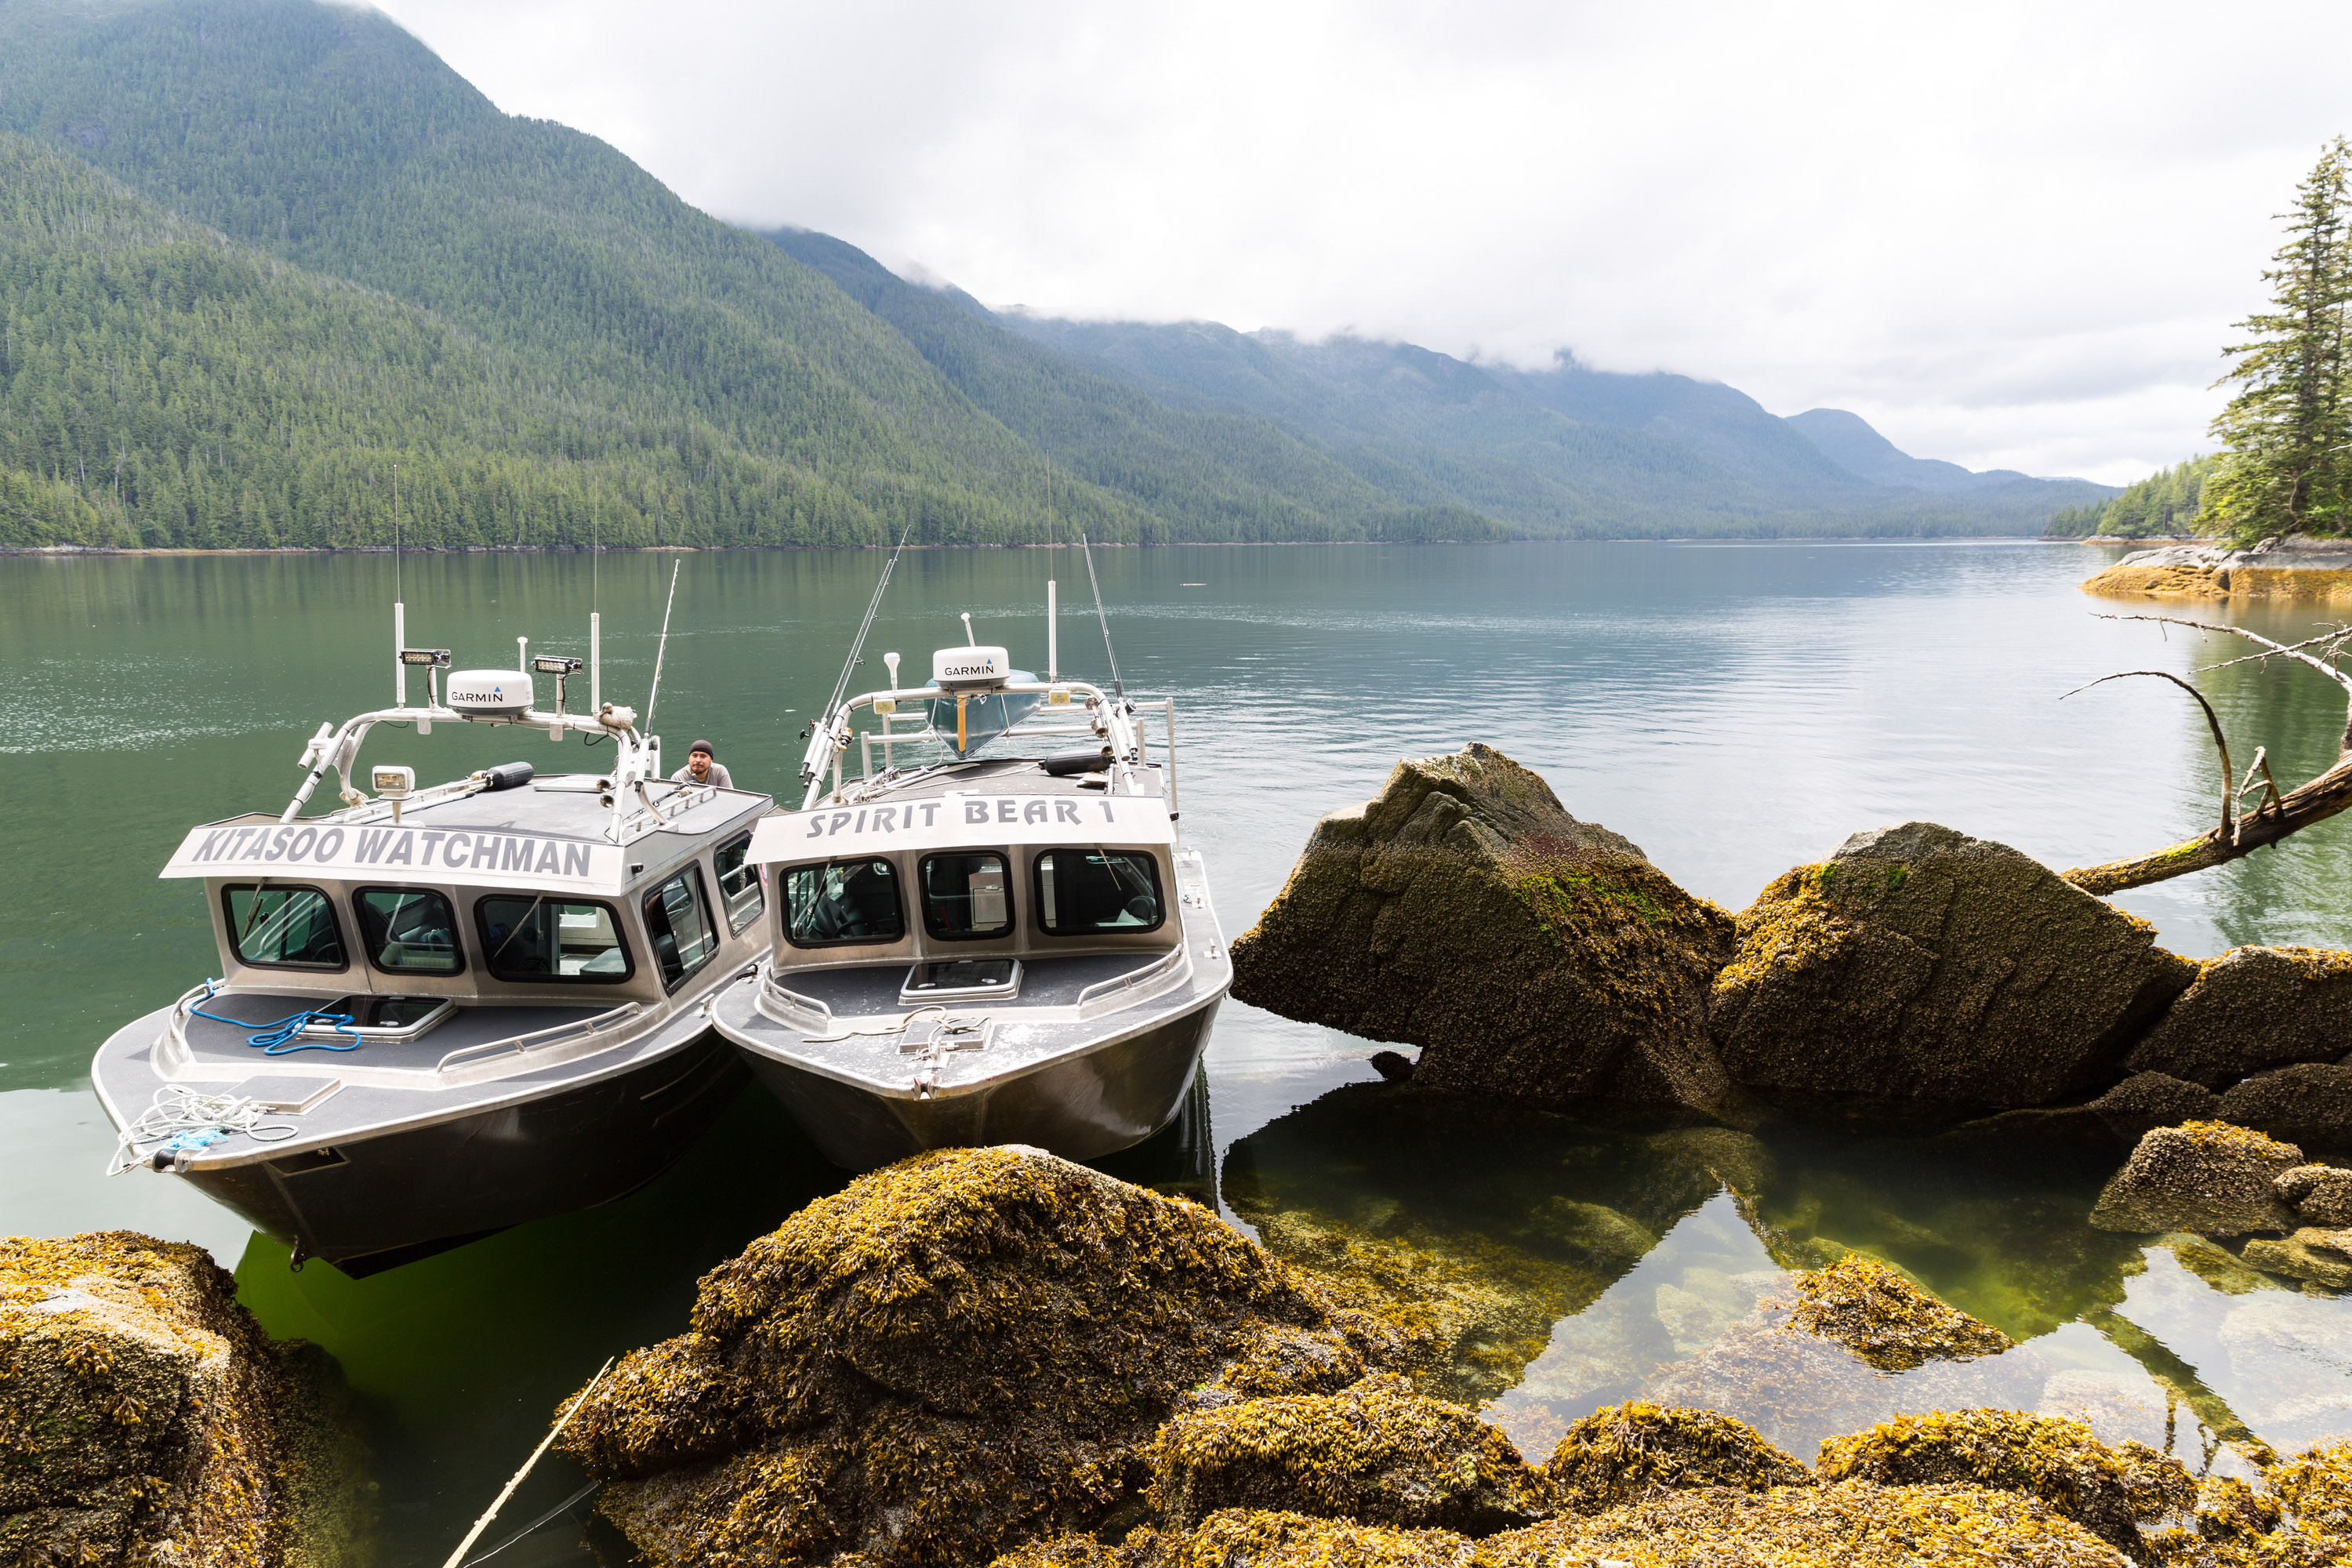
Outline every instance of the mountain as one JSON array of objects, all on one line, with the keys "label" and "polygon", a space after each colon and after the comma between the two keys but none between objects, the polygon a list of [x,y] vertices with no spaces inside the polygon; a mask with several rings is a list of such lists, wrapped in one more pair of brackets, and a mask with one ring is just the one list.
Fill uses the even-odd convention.
[{"label": "mountain", "polygon": [[[1844,410],[1820,408],[1788,416],[1785,423],[1803,434],[1823,454],[1842,467],[1877,484],[1946,494],[2000,490],[2018,486],[2080,485],[2085,481],[2036,479],[2015,470],[1972,471],[1951,462],[1909,457],[1859,416]],[[2071,498],[2063,504],[2081,504],[2084,498]],[[2112,494],[2112,488],[2100,486],[2100,494]]]},{"label": "mountain", "polygon": [[1472,363],[1407,344],[1344,337],[1319,343],[1203,324],[1067,323],[991,312],[963,293],[908,284],[841,240],[793,230],[758,236],[698,213],[606,143],[553,123],[506,115],[381,13],[302,0],[7,0],[0,16],[0,541],[206,545],[422,545],[762,544],[1024,542],[1075,529],[1118,542],[2037,531],[2055,504],[2103,498],[2098,487],[1923,490],[1858,474],[1732,389],[1678,376],[1612,376],[1563,359],[1539,374]]}]

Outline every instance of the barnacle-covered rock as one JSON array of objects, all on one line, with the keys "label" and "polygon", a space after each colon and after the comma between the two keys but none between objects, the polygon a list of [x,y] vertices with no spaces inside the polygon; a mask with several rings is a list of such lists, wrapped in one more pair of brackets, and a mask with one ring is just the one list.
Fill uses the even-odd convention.
[{"label": "barnacle-covered rock", "polygon": [[2324,1164],[2305,1164],[2284,1172],[2273,1180],[2273,1191],[2302,1217],[2322,1226],[2352,1226],[2352,1170]]},{"label": "barnacle-covered rock", "polygon": [[2092,1215],[2093,1226],[2110,1230],[2152,1232],[2177,1230],[2228,1235],[2253,1231],[2294,1229],[2296,1218],[2273,1190],[2275,1178],[2304,1162],[2299,1149],[2243,1127],[2215,1121],[2150,1131],[2141,1139],[2124,1168],[2105,1185]]},{"label": "barnacle-covered rock", "polygon": [[1163,1539],[1158,1531],[1140,1526],[1116,1545],[1085,1532],[1074,1532],[1023,1543],[995,1559],[992,1568],[1160,1568]]},{"label": "barnacle-covered rock", "polygon": [[635,1353],[584,1405],[562,1441],[593,1473],[611,1478],[600,1506],[654,1563],[815,1563],[855,1552],[877,1564],[986,1560],[1025,1538],[1141,1522],[1150,1436],[1181,1403],[1343,1387],[1402,1342],[1395,1329],[1351,1310],[1206,1212],[1032,1149],[1005,1147],[931,1152],[866,1176],[804,1208],[701,1280],[688,1336]]},{"label": "barnacle-covered rock", "polygon": [[2135,1071],[2157,1071],[2221,1091],[2252,1073],[2296,1063],[2334,1062],[2352,1053],[2352,952],[2315,947],[2240,947],[2201,964],[2198,977],[2132,1050],[2126,1064]]},{"label": "barnacle-covered rock", "polygon": [[0,1562],[28,1564],[200,1563],[226,1568],[275,1568],[367,1560],[349,1492],[355,1456],[332,1425],[341,1387],[331,1363],[312,1346],[273,1342],[235,1298],[235,1283],[201,1247],[121,1231],[49,1239],[0,1238]]},{"label": "barnacle-covered rock", "polygon": [[1890,1486],[1952,1483],[2030,1495],[2136,1557],[2151,1554],[2141,1531],[2185,1521],[2197,1505],[2196,1486],[2179,1461],[2133,1441],[2114,1447],[2098,1441],[2084,1423],[2008,1410],[1961,1410],[1898,1416],[1862,1433],[1824,1443],[1816,1469],[1824,1481],[1861,1479]]},{"label": "barnacle-covered rock", "polygon": [[1855,1252],[1828,1267],[1797,1275],[1793,1281],[1798,1296],[1790,1328],[1844,1344],[1874,1366],[1885,1371],[1906,1371],[1934,1360],[1965,1360],[2011,1350],[2014,1342],[2002,1331],[1934,1298],[1895,1269]]},{"label": "barnacle-covered rock", "polygon": [[1811,1484],[1812,1478],[1801,1463],[1763,1439],[1752,1427],[1708,1409],[1667,1408],[1635,1401],[1603,1408],[1572,1424],[1539,1472],[1562,1509],[1593,1514],[1641,1499],[1654,1489],[1723,1486],[1751,1491]]},{"label": "barnacle-covered rock", "polygon": [[1185,1531],[1213,1513],[1232,1507],[1349,1519],[1392,1528],[1442,1528],[1480,1536],[1546,1515],[1545,1490],[1507,1438],[1461,1406],[1412,1394],[1400,1383],[1374,1379],[1338,1394],[1265,1398],[1177,1415],[1158,1437],[1152,1491],[1166,1528]]},{"label": "barnacle-covered rock", "polygon": [[1319,821],[1283,890],[1232,950],[1236,999],[1369,1038],[1422,1044],[1414,1086],[1503,1095],[1558,1107],[1593,1098],[1713,1113],[1729,1104],[1729,1089],[1706,1039],[1706,1002],[1710,976],[1730,952],[1730,917],[1675,885],[1623,837],[1570,816],[1540,776],[1475,742],[1454,754],[1400,762],[1377,797]]},{"label": "barnacle-covered rock", "polygon": [[2274,1069],[2245,1079],[2222,1093],[2215,1112],[2217,1120],[2252,1129],[2316,1152],[2352,1154],[2352,1066],[2340,1063],[2306,1063]]},{"label": "barnacle-covered rock", "polygon": [[1847,1479],[1832,1485],[1778,1488],[1759,1494],[1722,1489],[1654,1492],[1633,1504],[1591,1516],[1570,1515],[1479,1542],[1475,1568],[1990,1568],[1995,1564],[2033,1564],[2037,1568],[2121,1568],[2116,1549],[2033,1498],[1968,1486],[1885,1486]]},{"label": "barnacle-covered rock", "polygon": [[1738,917],[1738,952],[1714,980],[1709,1021],[1716,1047],[1735,1083],[1757,1089],[1910,1101],[1950,1109],[2029,1107],[2112,1085],[2139,1029],[2196,977],[2196,965],[2156,947],[2149,924],[2084,893],[2017,849],[1917,822],[1850,836],[1825,863],[1785,872]]},{"label": "barnacle-covered rock", "polygon": [[2352,1230],[2302,1227],[2284,1238],[2256,1237],[2247,1242],[2240,1254],[2245,1263],[2254,1268],[2336,1289],[2352,1288]]},{"label": "barnacle-covered rock", "polygon": [[1435,1529],[1400,1529],[1294,1513],[1238,1509],[1214,1513],[1187,1536],[1165,1539],[1158,1568],[1472,1568],[1478,1544],[1464,1535]]}]

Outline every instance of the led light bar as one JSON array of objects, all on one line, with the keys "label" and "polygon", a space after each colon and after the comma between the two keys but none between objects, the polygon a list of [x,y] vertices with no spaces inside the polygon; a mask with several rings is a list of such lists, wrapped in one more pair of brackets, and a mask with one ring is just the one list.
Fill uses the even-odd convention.
[{"label": "led light bar", "polygon": [[399,654],[400,662],[407,666],[440,668],[448,667],[452,661],[452,654],[450,649],[403,648]]},{"label": "led light bar", "polygon": [[530,666],[534,673],[565,676],[580,671],[583,667],[583,659],[575,657],[541,655],[532,657]]}]

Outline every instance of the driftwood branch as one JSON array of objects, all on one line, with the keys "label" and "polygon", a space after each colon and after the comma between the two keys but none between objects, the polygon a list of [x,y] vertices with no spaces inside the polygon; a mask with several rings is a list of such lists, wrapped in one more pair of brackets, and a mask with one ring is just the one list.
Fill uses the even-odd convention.
[{"label": "driftwood branch", "polygon": [[[2090,893],[2101,896],[2225,864],[2352,807],[2352,678],[2328,660],[2352,637],[2352,628],[2341,628],[2301,644],[2282,645],[2246,629],[2168,616],[2109,615],[2099,618],[2146,621],[2243,637],[2262,646],[2263,652],[2245,657],[2257,660],[2284,657],[2303,662],[2347,689],[2347,713],[2336,763],[2321,774],[2282,795],[2270,773],[2265,750],[2259,749],[2243,782],[2234,784],[2219,722],[2210,703],[2198,694],[2223,757],[2225,803],[2221,824],[2211,830],[2149,854],[2063,872],[2063,879]],[[2266,784],[2266,795],[2254,812],[2231,822],[2231,805],[2252,789],[2257,771]],[[2305,651],[2325,643],[2327,658]]]},{"label": "driftwood branch", "polygon": [[2107,675],[2062,695],[2061,700],[2108,680],[2137,677],[2154,677],[2170,681],[2189,693],[2201,707],[2219,753],[2222,777],[2220,831],[2234,840],[2233,816],[2234,803],[2244,795],[2243,787],[2233,791],[2231,781],[2235,777],[2223,731],[2217,714],[2210,701],[2192,684],[2166,670],[2137,670]]}]

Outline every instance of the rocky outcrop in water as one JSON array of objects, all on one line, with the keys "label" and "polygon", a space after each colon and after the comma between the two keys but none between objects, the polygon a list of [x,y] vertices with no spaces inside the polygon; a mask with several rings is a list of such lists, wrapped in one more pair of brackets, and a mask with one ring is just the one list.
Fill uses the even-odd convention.
[{"label": "rocky outcrop in water", "polygon": [[2126,1065],[2133,1070],[2160,1072],[2220,1092],[2253,1073],[2294,1064],[2336,1062],[2352,1053],[2352,952],[2304,947],[2241,947],[2202,964],[2198,977],[2130,1052]]},{"label": "rocky outcrop in water", "polygon": [[1232,950],[1237,999],[1366,1037],[1422,1045],[1416,1086],[1503,1095],[1549,1106],[1601,1098],[1643,1105],[1714,1112],[1728,1103],[1731,1089],[1707,1044],[1706,1011],[1708,980],[1730,952],[1731,920],[1717,908],[1682,890],[1623,837],[1570,816],[1540,777],[1483,744],[1455,753],[1401,763],[1373,800],[1320,820],[1283,890]]},{"label": "rocky outcrop in water", "polygon": [[1561,1510],[1594,1514],[1634,1501],[1659,1489],[1724,1487],[1752,1492],[1812,1484],[1812,1473],[1746,1425],[1711,1410],[1663,1407],[1637,1401],[1603,1408],[1572,1424],[1542,1468],[1542,1476]]},{"label": "rocky outcrop in water", "polygon": [[2143,1232],[2189,1231],[2211,1236],[2294,1229],[2295,1216],[2273,1188],[2276,1179],[2304,1163],[2300,1149],[2243,1128],[2217,1121],[2154,1130],[2142,1138],[2124,1168],[2111,1180],[2098,1200],[2090,1223],[2103,1229]]},{"label": "rocky outcrop in water", "polygon": [[873,1173],[807,1206],[700,1281],[688,1335],[632,1355],[583,1405],[562,1442],[592,1472],[609,1479],[600,1508],[654,1562],[814,1563],[854,1552],[874,1564],[982,1561],[1020,1539],[1069,1529],[1103,1530],[1149,1515],[1150,1442],[1179,1406],[1342,1389],[1405,1342],[1396,1329],[1338,1306],[1327,1292],[1196,1205],[1131,1186],[1039,1151],[1008,1147],[940,1152]]},{"label": "rocky outcrop in water", "polygon": [[2292,537],[2241,551],[2216,544],[2177,544],[2132,552],[2082,584],[2083,592],[2103,596],[2200,600],[2283,598],[2322,601],[2352,600],[2352,542]]},{"label": "rocky outcrop in water", "polygon": [[1833,1265],[1797,1275],[1793,1281],[1797,1300],[1788,1328],[1843,1344],[1881,1371],[1907,1371],[1933,1361],[1966,1360],[2000,1353],[2014,1346],[2009,1335],[1927,1293],[1899,1272],[1861,1254],[1850,1254]]},{"label": "rocky outcrop in water", "polygon": [[2155,947],[2151,926],[2063,882],[2053,871],[2013,849],[1927,823],[1852,835],[1824,864],[1789,871],[1738,917],[1738,952],[1714,982],[1710,1020],[1717,1048],[1735,1081],[1758,1089],[1985,1107],[2032,1106],[2114,1083],[2139,1031],[2197,976],[2195,965]]},{"label": "rocky outcrop in water", "polygon": [[366,1562],[351,1511],[354,1454],[333,1428],[341,1385],[331,1362],[310,1345],[273,1342],[235,1298],[234,1282],[200,1247],[110,1231],[56,1239],[0,1238],[0,1561],[14,1564],[205,1564],[209,1568],[283,1568]]},{"label": "rocky outcrop in water", "polygon": [[1265,1398],[1176,1415],[1157,1439],[1152,1494],[1167,1529],[1188,1531],[1221,1509],[1261,1509],[1349,1520],[1397,1529],[1442,1528],[1475,1536],[1531,1522],[1551,1512],[1548,1491],[1506,1437],[1462,1406],[1412,1394],[1401,1384],[1372,1379],[1338,1394]]},{"label": "rocky outcrop in water", "polygon": [[2302,1218],[2325,1226],[2352,1226],[2352,1171],[2325,1164],[2305,1164],[2284,1172],[2273,1180],[2273,1192]]}]

